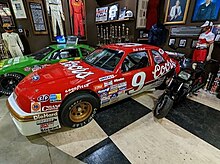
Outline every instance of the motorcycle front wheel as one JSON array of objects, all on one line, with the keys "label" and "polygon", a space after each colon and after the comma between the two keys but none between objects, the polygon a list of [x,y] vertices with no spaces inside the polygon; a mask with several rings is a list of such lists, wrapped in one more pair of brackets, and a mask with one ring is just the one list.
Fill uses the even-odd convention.
[{"label": "motorcycle front wheel", "polygon": [[174,102],[167,94],[164,94],[160,96],[154,110],[153,111],[154,117],[156,117],[158,119],[164,118],[168,113],[172,107]]}]

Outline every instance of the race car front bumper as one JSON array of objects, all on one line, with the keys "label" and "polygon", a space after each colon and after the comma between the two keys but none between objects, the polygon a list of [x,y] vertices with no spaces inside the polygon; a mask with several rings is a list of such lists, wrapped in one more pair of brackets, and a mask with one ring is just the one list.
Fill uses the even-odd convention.
[{"label": "race car front bumper", "polygon": [[11,94],[6,103],[13,121],[21,134],[25,136],[28,136],[44,132],[47,132],[52,130],[61,128],[58,117],[58,111],[56,111],[45,113],[27,113],[22,110],[18,105],[13,95],[15,93]]}]

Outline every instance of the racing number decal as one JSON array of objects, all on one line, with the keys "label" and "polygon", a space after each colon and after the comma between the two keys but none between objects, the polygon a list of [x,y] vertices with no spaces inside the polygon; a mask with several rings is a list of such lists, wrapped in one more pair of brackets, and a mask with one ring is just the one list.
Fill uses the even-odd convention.
[{"label": "racing number decal", "polygon": [[140,72],[138,73],[133,76],[132,83],[132,87],[139,87],[137,89],[133,89],[129,91],[128,90],[128,94],[132,94],[141,90],[143,87],[145,83],[146,77],[146,73],[144,72]]}]

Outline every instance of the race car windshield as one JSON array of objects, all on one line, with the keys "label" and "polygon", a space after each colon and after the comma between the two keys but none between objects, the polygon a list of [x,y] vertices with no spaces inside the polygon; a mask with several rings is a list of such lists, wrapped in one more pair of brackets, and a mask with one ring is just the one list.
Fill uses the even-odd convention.
[{"label": "race car windshield", "polygon": [[85,62],[89,64],[98,68],[100,68],[109,71],[113,71],[119,62],[123,54],[123,52],[119,51],[121,52],[117,51],[108,49],[98,49],[96,50],[84,59]]},{"label": "race car windshield", "polygon": [[31,54],[30,56],[37,60],[41,60],[54,50],[54,49],[50,47],[45,47],[47,48],[44,48],[36,52]]}]

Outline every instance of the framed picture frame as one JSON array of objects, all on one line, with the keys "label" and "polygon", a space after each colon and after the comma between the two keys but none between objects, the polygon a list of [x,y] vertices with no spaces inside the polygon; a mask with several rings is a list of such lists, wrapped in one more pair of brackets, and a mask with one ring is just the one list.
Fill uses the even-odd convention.
[{"label": "framed picture frame", "polygon": [[191,48],[196,48],[196,47],[198,40],[192,40],[191,44]]},{"label": "framed picture frame", "polygon": [[190,0],[168,0],[168,4],[167,4],[165,17],[164,24],[185,24],[188,11]]},{"label": "framed picture frame", "polygon": [[187,41],[186,39],[180,39],[179,42],[179,47],[184,48],[186,47]]},{"label": "framed picture frame", "polygon": [[220,42],[220,34],[217,34],[215,38],[215,42]]},{"label": "framed picture frame", "polygon": [[49,26],[49,31],[50,37],[52,42],[55,42],[57,38],[57,37],[64,36],[65,36],[66,33],[65,28],[65,19],[63,7],[62,0],[57,0],[53,2],[55,3],[50,3],[51,0],[45,0],[47,12],[47,19]]},{"label": "framed picture frame", "polygon": [[119,10],[119,4],[118,3],[114,3],[114,4],[109,5],[108,12],[108,21],[111,21],[118,20]]},{"label": "framed picture frame", "polygon": [[107,6],[105,7],[100,7],[96,8],[96,17],[95,22],[104,22],[108,20],[108,7]]},{"label": "framed picture frame", "polygon": [[0,24],[2,27],[4,23],[8,23],[12,25],[10,26],[15,26],[15,24],[12,14],[12,12],[11,12],[9,4],[5,2],[0,2]]},{"label": "framed picture frame", "polygon": [[18,19],[27,19],[27,18],[23,2],[22,0],[10,0],[14,14],[15,14],[15,18]]},{"label": "framed picture frame", "polygon": [[[71,33],[71,35],[77,36],[79,39],[80,40],[86,41],[87,39],[86,16],[86,11],[85,7],[86,3],[85,0],[79,0],[77,1],[73,0],[69,0],[70,18]],[[73,12],[76,10],[77,10],[77,12]]]},{"label": "framed picture frame", "polygon": [[136,25],[136,29],[145,28],[146,28],[146,20],[147,22],[146,18],[147,14],[147,9],[149,0],[138,0],[137,11]]},{"label": "framed picture frame", "polygon": [[219,17],[220,11],[220,1],[218,0],[195,0],[195,4],[193,13],[192,18],[192,22],[202,22],[208,20],[213,21],[217,21]]},{"label": "framed picture frame", "polygon": [[174,38],[170,38],[168,44],[168,46],[175,45],[176,41],[176,39]]},{"label": "framed picture frame", "polygon": [[117,19],[121,20],[125,19],[126,11],[127,11],[127,7],[126,6],[122,8],[121,8],[119,12],[119,18]]},{"label": "framed picture frame", "polygon": [[38,35],[39,34],[46,34],[44,35],[48,34],[47,26],[45,17],[43,4],[42,0],[27,0],[27,4],[29,9],[29,13],[31,18],[31,22],[34,33],[34,34]]}]

